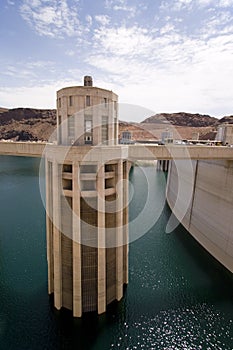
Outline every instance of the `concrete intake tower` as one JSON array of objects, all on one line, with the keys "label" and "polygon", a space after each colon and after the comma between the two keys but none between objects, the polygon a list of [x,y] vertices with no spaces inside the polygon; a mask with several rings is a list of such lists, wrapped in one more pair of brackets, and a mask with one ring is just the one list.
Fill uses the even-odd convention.
[{"label": "concrete intake tower", "polygon": [[63,88],[57,92],[57,144],[48,146],[46,152],[46,209],[48,277],[48,288],[49,294],[54,294],[54,305],[58,309],[63,307],[72,310],[74,316],[81,317],[83,312],[96,311],[100,314],[106,311],[106,306],[114,300],[120,300],[123,295],[123,286],[128,283],[128,179],[129,164],[123,153],[123,147],[117,146],[118,140],[118,96],[111,91],[99,88],[93,87],[92,78],[87,75],[84,79],[84,86],[78,86]]}]

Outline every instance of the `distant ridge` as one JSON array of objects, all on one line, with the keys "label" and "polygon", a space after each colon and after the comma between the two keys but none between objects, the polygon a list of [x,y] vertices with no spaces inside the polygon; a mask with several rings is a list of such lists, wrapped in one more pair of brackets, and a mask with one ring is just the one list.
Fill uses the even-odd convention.
[{"label": "distant ridge", "polygon": [[195,114],[183,112],[180,112],[176,113],[162,113],[156,114],[148,118],[141,122],[142,124],[147,123],[156,123],[161,124],[168,123],[172,125],[179,126],[201,127],[214,126],[218,121],[218,119],[210,116],[197,113]]},{"label": "distant ridge", "polygon": [[[56,109],[44,109],[22,108],[14,108],[0,112],[0,139],[12,140],[17,141],[35,141],[39,140],[43,141],[47,141],[54,130],[56,125]],[[5,110],[2,107],[0,110]]]},{"label": "distant ridge", "polygon": [[0,114],[4,112],[7,112],[9,109],[1,107],[0,108]]},{"label": "distant ridge", "polygon": [[219,120],[218,119],[219,124],[225,123],[232,124],[233,124],[233,115],[229,116],[226,116],[222,118]]},{"label": "distant ridge", "polygon": [[[180,135],[184,138],[190,138],[193,132],[198,132],[201,138],[213,139],[216,134],[217,126],[223,123],[233,123],[233,115],[229,116],[224,116],[221,120],[210,116],[197,113],[193,114],[184,112],[179,112],[177,113],[160,113],[149,117],[140,123],[132,122],[119,121],[119,136],[120,138],[123,131],[131,131],[133,140],[143,140],[160,139],[162,130],[166,130],[169,124],[178,128]],[[0,107],[0,139],[20,141],[36,141],[38,140],[47,141],[55,129],[56,125],[56,110],[54,109],[17,108],[11,109]]]},{"label": "distant ridge", "polygon": [[[0,125],[7,123],[12,120],[17,120],[17,121],[33,119],[48,119],[46,118],[56,119],[56,110],[54,109],[43,109],[23,108],[16,108],[7,110],[1,112],[0,117]],[[2,110],[4,109],[3,107]]]}]

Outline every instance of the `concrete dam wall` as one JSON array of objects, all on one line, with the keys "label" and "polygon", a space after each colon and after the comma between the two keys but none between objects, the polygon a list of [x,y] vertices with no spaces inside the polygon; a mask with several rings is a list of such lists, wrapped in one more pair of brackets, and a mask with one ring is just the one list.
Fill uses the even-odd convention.
[{"label": "concrete dam wall", "polygon": [[233,272],[233,160],[213,160],[209,161],[197,160],[188,161],[177,160],[171,162],[167,182],[167,201],[175,216],[198,242],[212,255],[229,270]]}]

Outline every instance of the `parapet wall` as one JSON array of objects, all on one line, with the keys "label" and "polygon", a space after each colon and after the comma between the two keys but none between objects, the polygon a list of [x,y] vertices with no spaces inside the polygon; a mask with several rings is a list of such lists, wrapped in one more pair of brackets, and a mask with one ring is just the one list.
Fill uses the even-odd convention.
[{"label": "parapet wall", "polygon": [[170,165],[167,186],[167,201],[174,214],[195,239],[221,263],[229,270],[233,273],[233,161],[217,160],[213,161],[193,160],[189,167],[186,161],[172,161]]}]

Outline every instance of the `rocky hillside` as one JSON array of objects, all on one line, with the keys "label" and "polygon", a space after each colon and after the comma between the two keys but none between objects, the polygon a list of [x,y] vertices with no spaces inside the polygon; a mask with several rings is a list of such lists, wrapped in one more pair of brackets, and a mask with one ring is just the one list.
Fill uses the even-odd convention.
[{"label": "rocky hillside", "polygon": [[25,108],[17,108],[3,111],[0,114],[0,139],[10,139],[16,141],[36,141],[38,140],[47,141],[54,129],[56,124],[56,110],[48,110]]},{"label": "rocky hillside", "polygon": [[0,107],[0,113],[7,112],[9,110],[6,108]]},{"label": "rocky hillside", "polygon": [[233,124],[233,115],[229,116],[226,116],[222,118],[218,121],[220,125],[221,124],[224,123]]},{"label": "rocky hillside", "polygon": [[[191,139],[193,135],[199,133],[199,137],[202,139],[213,139],[215,138],[217,126],[222,123],[233,123],[233,116],[226,116],[219,120],[208,115],[194,114],[181,112],[179,113],[165,113],[157,114],[146,119],[140,123],[119,122],[119,137],[121,138],[123,131],[130,131],[132,135],[132,140],[136,141],[161,139],[162,132],[169,129],[169,125],[173,126],[173,138],[180,138]],[[18,108],[14,109],[0,108],[0,139],[4,139],[18,141],[36,141],[38,140],[47,141],[54,130],[56,126],[56,110],[44,109]],[[177,132],[177,135],[174,131],[174,128]]]},{"label": "rocky hillside", "polygon": [[210,115],[194,114],[182,112],[178,112],[180,113],[162,113],[154,115],[144,120],[142,123],[151,123],[162,124],[166,123],[177,126],[181,126],[200,127],[204,127],[216,125],[219,119],[209,116]]},{"label": "rocky hillside", "polygon": [[127,122],[119,121],[119,136],[121,139],[121,136],[124,131],[128,131],[131,132],[132,138],[132,140],[138,140],[136,141],[147,140],[152,140],[157,139],[150,131],[143,127],[143,125],[139,123],[132,123]]}]

